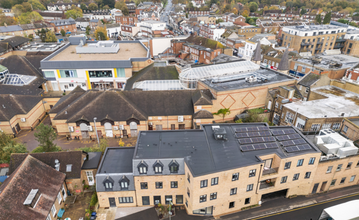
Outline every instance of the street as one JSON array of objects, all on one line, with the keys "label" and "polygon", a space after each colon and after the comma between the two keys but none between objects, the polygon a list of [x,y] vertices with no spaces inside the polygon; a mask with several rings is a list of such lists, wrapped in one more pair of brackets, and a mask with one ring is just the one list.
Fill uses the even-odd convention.
[{"label": "street", "polygon": [[165,8],[162,12],[161,17],[160,15],[160,20],[167,23],[169,22],[168,14],[171,12],[173,6],[172,5],[172,1],[170,0],[168,0],[168,2]]}]

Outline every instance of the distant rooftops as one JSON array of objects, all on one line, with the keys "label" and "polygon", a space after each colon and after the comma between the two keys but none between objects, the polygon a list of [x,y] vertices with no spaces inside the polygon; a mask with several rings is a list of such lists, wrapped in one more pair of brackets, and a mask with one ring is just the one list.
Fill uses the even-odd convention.
[{"label": "distant rooftops", "polygon": [[342,27],[335,25],[300,25],[298,26],[288,26],[285,28],[301,31],[309,31],[332,30],[342,28]]},{"label": "distant rooftops", "polygon": [[313,65],[313,63],[316,68],[327,69],[342,69],[354,67],[355,65],[359,63],[359,58],[343,54],[334,54],[330,51],[325,51],[329,54],[327,55],[316,55],[312,57],[308,58],[301,58],[297,59],[297,61],[311,66]]}]

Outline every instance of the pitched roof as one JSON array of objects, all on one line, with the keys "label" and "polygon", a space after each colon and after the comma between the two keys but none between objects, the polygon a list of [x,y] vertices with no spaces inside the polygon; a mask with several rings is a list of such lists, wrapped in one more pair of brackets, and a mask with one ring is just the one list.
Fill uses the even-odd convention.
[{"label": "pitched roof", "polygon": [[0,41],[0,53],[3,53],[7,51],[12,49],[11,45],[7,42],[4,42]]},{"label": "pitched roof", "polygon": [[0,33],[13,32],[18,31],[22,31],[23,29],[18,25],[12,25],[8,26],[0,26]]},{"label": "pitched roof", "polygon": [[198,111],[193,115],[193,119],[210,119],[214,118],[212,113],[207,110],[203,109],[202,109]]},{"label": "pitched roof", "polygon": [[318,75],[313,73],[309,73],[305,75],[298,83],[300,85],[302,85],[306,87],[310,87],[312,85],[320,79],[320,75]]},{"label": "pitched roof", "polygon": [[67,95],[60,98],[60,99],[50,111],[49,113],[57,113],[64,109],[64,108],[72,103],[78,98],[85,93],[85,89],[84,91],[80,86],[78,86]]},{"label": "pitched roof", "polygon": [[212,100],[211,98],[212,96],[209,90],[196,90],[196,91],[192,97],[193,106],[194,105],[212,105]]},{"label": "pitched roof", "polygon": [[99,165],[102,155],[102,153],[100,152],[88,152],[87,158],[84,162],[82,168],[83,169],[97,169]]},{"label": "pitched roof", "polygon": [[32,110],[42,99],[40,96],[20,95],[2,94],[0,94],[0,121],[8,121],[16,115],[21,114],[26,114]]},{"label": "pitched roof", "polygon": [[17,36],[13,36],[15,37],[8,38],[1,41],[2,42],[6,42],[10,44],[12,48],[14,48],[30,41],[30,39],[25,37]]},{"label": "pitched roof", "polygon": [[186,39],[184,40],[187,41],[189,43],[194,43],[192,44],[203,46],[203,47],[212,49],[227,48],[219,42],[208,38],[200,37],[192,35]]},{"label": "pitched roof", "polygon": [[253,56],[253,61],[261,61],[261,47],[260,42],[258,42],[255,50]]},{"label": "pitched roof", "polygon": [[[46,219],[46,218],[50,212],[52,206],[56,200],[58,194],[63,184],[65,178],[65,174],[59,172],[42,162],[31,156],[27,156],[9,178],[6,179],[4,183],[0,187],[0,219]],[[24,202],[32,189],[38,189],[40,194],[39,200],[34,208],[23,205]]]},{"label": "pitched roof", "polygon": [[[12,174],[21,164],[25,159],[29,155],[35,158],[51,167],[55,167],[55,159],[59,160],[60,166],[59,171],[66,174],[66,179],[75,179],[81,177],[82,157],[83,151],[69,151],[67,152],[58,152],[36,153],[30,153],[32,154],[23,153],[19,153],[11,154],[10,162],[10,166],[9,173]],[[72,172],[66,172],[66,165],[72,164]]]},{"label": "pitched roof", "polygon": [[283,54],[283,55],[280,62],[278,66],[278,70],[289,70],[289,62],[288,53],[289,55],[288,47]]}]

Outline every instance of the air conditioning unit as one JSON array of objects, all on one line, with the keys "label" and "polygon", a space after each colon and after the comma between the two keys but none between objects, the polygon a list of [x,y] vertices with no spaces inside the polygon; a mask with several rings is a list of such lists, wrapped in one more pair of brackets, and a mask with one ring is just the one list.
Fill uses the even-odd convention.
[{"label": "air conditioning unit", "polygon": [[118,130],[118,126],[113,126],[114,131],[115,130]]},{"label": "air conditioning unit", "polygon": [[74,130],[73,126],[70,126],[68,127],[70,132],[74,132]]},{"label": "air conditioning unit", "polygon": [[93,130],[92,126],[87,126],[89,131],[93,131]]},{"label": "air conditioning unit", "polygon": [[124,130],[124,125],[120,125],[119,128],[120,130]]},{"label": "air conditioning unit", "polygon": [[183,122],[184,120],[184,116],[178,116],[178,122]]},{"label": "air conditioning unit", "polygon": [[21,122],[26,122],[26,118],[21,118]]}]

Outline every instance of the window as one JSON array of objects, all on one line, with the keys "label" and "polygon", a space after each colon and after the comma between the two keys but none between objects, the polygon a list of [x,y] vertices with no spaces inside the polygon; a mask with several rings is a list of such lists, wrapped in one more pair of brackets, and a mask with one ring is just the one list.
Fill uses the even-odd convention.
[{"label": "window", "polygon": [[232,176],[232,181],[235,181],[239,179],[239,173],[234,173]]},{"label": "window", "polygon": [[201,195],[200,198],[200,203],[205,202],[206,202],[206,196],[208,195]]},{"label": "window", "polygon": [[55,78],[55,72],[53,71],[43,71],[45,77],[51,78]]},{"label": "window", "polygon": [[352,162],[349,162],[347,165],[346,169],[350,169],[352,164]]},{"label": "window", "polygon": [[250,198],[246,198],[244,204],[250,204]]},{"label": "window", "polygon": [[172,195],[166,195],[165,198],[165,204],[170,204],[170,202],[174,201],[172,199]]},{"label": "window", "polygon": [[336,170],[337,172],[341,170],[342,166],[342,164],[339,164]]},{"label": "window", "polygon": [[207,187],[208,183],[208,180],[203,180],[201,181],[200,182],[200,188],[202,188]]},{"label": "window", "polygon": [[256,169],[253,169],[249,171],[249,177],[254,177],[256,173]]},{"label": "window", "polygon": [[358,167],[359,166],[359,162],[358,160],[356,167]]},{"label": "window", "polygon": [[249,184],[248,186],[247,184],[247,188],[246,191],[249,192],[247,191],[252,191],[253,189],[253,184]]},{"label": "window", "polygon": [[163,165],[158,159],[154,164],[153,166],[155,174],[156,173],[157,174],[162,173],[163,167]]},{"label": "window", "polygon": [[178,182],[176,181],[171,181],[171,188],[178,188]]},{"label": "window", "polygon": [[187,178],[187,179],[190,184],[190,175],[188,173]]},{"label": "window", "polygon": [[312,124],[311,129],[311,131],[316,131],[320,129],[321,125],[322,124]]},{"label": "window", "polygon": [[112,77],[112,71],[110,70],[106,71],[88,71],[90,79],[91,78],[95,78],[108,77]]},{"label": "window", "polygon": [[123,68],[117,68],[117,77],[126,77],[125,74],[125,69]]},{"label": "window", "polygon": [[332,127],[333,130],[338,130],[340,127],[340,123],[334,123]]},{"label": "window", "polygon": [[344,126],[343,132],[346,133],[348,129],[348,126]]},{"label": "window", "polygon": [[291,162],[286,162],[284,168],[285,169],[289,169],[291,166]]},{"label": "window", "polygon": [[59,192],[57,196],[58,202],[60,204],[61,204],[62,198],[60,192]]},{"label": "window", "polygon": [[72,172],[72,164],[68,164],[67,166],[66,164],[66,172]]},{"label": "window", "polygon": [[133,197],[119,197],[119,203],[133,203]]},{"label": "window", "polygon": [[234,208],[235,204],[235,202],[230,202],[229,204],[229,208]]},{"label": "window", "polygon": [[114,181],[113,182],[112,178],[108,177],[104,182],[105,189],[108,190],[112,190],[113,189],[113,185]]},{"label": "window", "polygon": [[309,93],[310,89],[310,87],[306,87],[306,91],[304,92]]},{"label": "window", "polygon": [[218,185],[218,179],[220,178],[216,177],[214,178],[213,179],[212,177],[211,182],[212,187],[214,185]]},{"label": "window", "polygon": [[141,182],[140,185],[141,185],[141,189],[148,189],[148,185],[147,182]]},{"label": "window", "polygon": [[331,173],[333,166],[328,166],[328,168],[326,172],[327,173]]},{"label": "window", "polygon": [[308,164],[311,165],[313,165],[315,161],[315,157],[311,157]]},{"label": "window", "polygon": [[77,71],[75,70],[60,70],[59,69],[61,78],[75,78],[79,77],[77,75]]},{"label": "window", "polygon": [[306,179],[310,178],[311,172],[306,172],[305,177]]},{"label": "window", "polygon": [[57,211],[55,206],[54,204],[51,208],[51,211],[54,218],[55,216]]},{"label": "window", "polygon": [[350,179],[349,182],[353,182],[356,176],[357,175],[353,175],[353,177],[352,175]]},{"label": "window", "polygon": [[340,184],[344,184],[344,183],[346,179],[346,177],[343,177],[340,182]]},{"label": "window", "polygon": [[145,205],[150,205],[150,203],[149,196],[143,196],[142,199],[142,204]]},{"label": "window", "polygon": [[189,198],[190,196],[190,191],[188,187],[187,189],[187,194]]},{"label": "window", "polygon": [[119,180],[120,184],[121,190],[127,190],[129,185],[129,179],[125,176],[124,175],[120,181]]},{"label": "window", "polygon": [[74,85],[75,84],[71,83],[70,82],[69,87],[74,87]]},{"label": "window", "polygon": [[336,182],[336,178],[335,180],[332,180],[330,186],[334,186]]},{"label": "window", "polygon": [[295,174],[294,173],[293,180],[294,181],[299,179],[299,173]]},{"label": "window", "polygon": [[163,183],[161,182],[157,182],[155,183],[156,189],[162,189],[163,187]]},{"label": "window", "polygon": [[299,161],[298,159],[297,166],[298,167],[303,165],[303,163],[304,159],[300,159]]},{"label": "window", "polygon": [[237,194],[237,188],[234,188],[230,189],[230,195],[234,195]]},{"label": "window", "polygon": [[293,123],[294,116],[295,115],[289,112],[287,112],[286,115],[286,120],[285,118],[286,122]]},{"label": "window", "polygon": [[82,83],[82,87],[86,87],[86,83]]},{"label": "window", "polygon": [[176,195],[176,204],[183,204],[183,195]]},{"label": "window", "polygon": [[281,183],[286,183],[287,181],[287,176],[285,176],[281,178]]},{"label": "window", "polygon": [[210,196],[210,200],[213,200],[217,199],[217,192],[213,193],[211,193]]},{"label": "window", "polygon": [[141,161],[141,162],[138,166],[138,170],[140,174],[146,174],[147,172],[147,168],[148,168],[147,164],[143,161]]},{"label": "window", "polygon": [[51,217],[49,213],[48,216],[47,215],[46,220],[51,220]]}]

